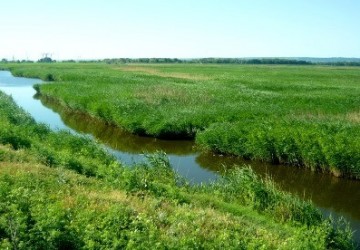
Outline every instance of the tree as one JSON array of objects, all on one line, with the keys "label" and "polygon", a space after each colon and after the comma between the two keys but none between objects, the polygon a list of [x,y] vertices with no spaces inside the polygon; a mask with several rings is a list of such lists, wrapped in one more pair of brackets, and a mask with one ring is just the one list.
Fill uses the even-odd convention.
[{"label": "tree", "polygon": [[54,60],[49,57],[44,57],[40,59],[39,58],[38,62],[43,63],[51,63],[56,61]]}]

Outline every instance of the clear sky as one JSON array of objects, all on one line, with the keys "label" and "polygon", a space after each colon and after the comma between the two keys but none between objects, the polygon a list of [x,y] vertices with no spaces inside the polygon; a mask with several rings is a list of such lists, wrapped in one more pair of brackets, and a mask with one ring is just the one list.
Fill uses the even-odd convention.
[{"label": "clear sky", "polygon": [[149,57],[193,58],[200,57],[360,57],[360,0],[9,0],[0,2],[0,58],[37,60],[45,53],[51,53],[54,59],[94,59],[128,57],[132,58]]}]

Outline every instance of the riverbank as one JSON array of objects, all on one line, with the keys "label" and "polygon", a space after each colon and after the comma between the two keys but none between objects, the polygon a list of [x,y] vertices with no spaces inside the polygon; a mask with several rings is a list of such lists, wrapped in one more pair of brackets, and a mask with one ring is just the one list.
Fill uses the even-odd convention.
[{"label": "riverbank", "polygon": [[320,214],[311,204],[299,200],[277,190],[270,181],[260,179],[248,168],[231,173],[215,184],[207,186],[189,186],[171,170],[166,159],[161,155],[150,157],[148,163],[128,168],[123,167],[89,139],[74,136],[66,132],[53,132],[43,125],[36,124],[32,118],[16,107],[10,98],[0,93],[0,100],[0,132],[1,187],[0,198],[5,206],[1,206],[1,247],[24,248],[38,246],[88,248],[100,246],[117,247],[132,246],[137,247],[153,245],[163,247],[249,248],[264,247],[268,249],[313,248],[322,249],[334,247],[351,248],[351,234],[325,219]]},{"label": "riverbank", "polygon": [[196,142],[205,149],[220,153],[237,155],[248,159],[299,166],[347,178],[360,178],[360,152],[359,99],[360,89],[357,83],[360,72],[359,68],[343,67],[307,66],[195,65],[134,65],[72,64],[58,64],[6,65],[15,75],[54,80],[52,84],[41,85],[36,88],[41,95],[57,100],[64,107],[83,112],[120,127],[132,133],[170,139],[183,139],[196,138]]}]

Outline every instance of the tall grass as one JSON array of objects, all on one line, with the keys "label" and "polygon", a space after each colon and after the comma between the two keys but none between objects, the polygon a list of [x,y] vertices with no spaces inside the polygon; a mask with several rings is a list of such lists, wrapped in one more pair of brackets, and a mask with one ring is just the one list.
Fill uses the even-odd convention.
[{"label": "tall grass", "polygon": [[[314,218],[311,226],[299,223],[279,222],[266,215],[262,215],[245,206],[239,205],[233,202],[224,202],[209,190],[196,194],[184,191],[187,200],[180,203],[177,197],[162,196],[157,192],[153,195],[135,190],[130,194],[121,189],[115,188],[98,179],[84,177],[62,169],[51,169],[38,165],[2,163],[0,170],[0,247],[4,249],[99,249],[130,248],[143,249],[154,248],[165,249],[169,248],[214,249],[247,249],[251,248],[284,249],[350,249],[354,248],[349,232],[338,228],[329,221]],[[237,173],[237,181],[247,181]],[[173,193],[181,193],[178,188],[172,187]]]},{"label": "tall grass", "polygon": [[124,65],[120,66],[99,64],[21,64],[19,65],[7,65],[15,75],[46,78],[50,73],[54,82],[35,87],[41,95],[57,100],[61,105],[86,113],[123,128],[132,133],[170,139],[175,138],[195,138],[199,145],[204,148],[224,153],[240,155],[247,158],[307,167],[340,176],[359,178],[360,164],[359,157],[360,153],[359,140],[359,120],[360,88],[358,84],[360,73],[359,68],[318,66],[280,66],[220,65]]},{"label": "tall grass", "polygon": [[126,169],[90,140],[72,135],[66,132],[52,132],[46,126],[36,123],[25,113],[16,106],[10,98],[0,92],[0,247],[4,249],[45,249],[152,248],[247,249],[251,248],[282,249],[354,249],[350,229],[323,217],[309,202],[302,201],[278,190],[271,181],[258,178],[249,167],[226,174],[220,181],[207,186],[190,186],[172,170],[165,154],[149,155],[147,162]]},{"label": "tall grass", "polygon": [[83,137],[75,137],[66,131],[61,131],[57,133],[51,131],[46,125],[40,124],[36,124],[34,120],[27,114],[18,108],[11,98],[0,92],[0,124],[1,128],[0,133],[0,143],[9,146],[15,150],[28,150],[33,161],[38,162],[51,167],[65,166],[78,172],[86,175],[93,176],[100,174],[99,169],[106,169],[110,166],[116,163],[116,159],[110,156],[99,146],[93,143],[89,138]]},{"label": "tall grass", "polygon": [[360,127],[328,122],[310,122],[302,121],[280,122],[264,122],[260,124],[253,124],[254,127],[247,126],[247,121],[242,122],[214,124],[204,131],[198,134],[197,142],[205,147],[214,151],[225,152],[236,155],[240,155],[248,159],[257,159],[274,163],[288,164],[296,166],[305,166],[315,170],[326,172],[330,172],[337,176],[341,176],[360,178],[360,156],[359,152],[360,146],[359,141]]}]

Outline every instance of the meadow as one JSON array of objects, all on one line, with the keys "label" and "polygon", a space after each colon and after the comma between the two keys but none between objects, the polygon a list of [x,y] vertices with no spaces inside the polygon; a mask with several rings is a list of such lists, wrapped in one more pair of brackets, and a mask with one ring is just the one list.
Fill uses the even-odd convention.
[{"label": "meadow", "polygon": [[125,167],[106,152],[92,140],[62,131],[53,132],[45,125],[35,123],[31,117],[15,105],[12,99],[0,92],[0,249],[143,249],[154,248],[159,249],[180,248],[203,249],[351,249],[355,247],[351,239],[352,234],[345,222],[325,219],[317,209],[309,202],[303,201],[279,190],[270,180],[257,177],[249,167],[227,173],[217,182],[207,185],[190,186],[172,170],[165,155],[161,153],[148,156],[146,162],[130,167]]},{"label": "meadow", "polygon": [[91,115],[135,134],[171,139],[195,139],[198,147],[218,153],[235,155],[250,159],[302,167],[339,176],[360,179],[360,87],[359,82],[360,68],[352,67],[281,65],[256,65],[148,64],[61,63],[37,64],[6,64],[1,67],[11,70],[16,76],[39,77],[52,83],[35,86],[41,97],[55,101],[64,107]]}]

